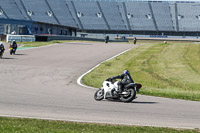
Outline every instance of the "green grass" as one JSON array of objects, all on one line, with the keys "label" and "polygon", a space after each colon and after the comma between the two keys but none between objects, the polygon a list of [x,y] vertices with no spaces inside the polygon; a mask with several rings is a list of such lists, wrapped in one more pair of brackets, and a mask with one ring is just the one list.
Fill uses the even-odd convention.
[{"label": "green grass", "polygon": [[135,81],[142,84],[141,94],[156,96],[172,98],[189,100],[200,101],[200,44],[190,43],[181,43],[161,44],[149,43],[133,49],[126,53],[109,61],[103,63],[97,68],[90,73],[83,77],[83,83],[90,86],[97,87],[101,87],[102,82],[107,78],[112,76],[121,74],[124,69],[128,69],[131,73],[132,76]]},{"label": "green grass", "polygon": [[58,43],[63,43],[68,41],[62,41],[57,40],[53,41],[41,42],[21,42],[21,44],[25,45],[22,47],[36,47],[45,46]]},{"label": "green grass", "polygon": [[98,124],[78,123],[72,122],[54,121],[44,120],[28,119],[24,119],[10,118],[0,117],[0,132],[3,133],[65,133],[114,133],[198,133],[199,131],[198,129],[194,130],[190,130],[176,129],[169,128],[149,127],[143,127],[137,126],[139,127],[132,126],[112,125]]},{"label": "green grass", "polygon": [[[21,48],[35,47],[47,46],[48,45],[59,43],[74,42],[90,42],[92,41],[78,40],[52,40],[54,41],[40,42],[21,42],[21,44],[25,45]],[[96,40],[95,42],[97,42]]]}]

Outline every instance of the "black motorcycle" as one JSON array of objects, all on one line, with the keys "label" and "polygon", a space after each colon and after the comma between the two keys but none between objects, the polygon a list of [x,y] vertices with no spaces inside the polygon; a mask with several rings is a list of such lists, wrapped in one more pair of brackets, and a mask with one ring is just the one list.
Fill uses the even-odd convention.
[{"label": "black motorcycle", "polygon": [[10,48],[10,55],[14,54],[15,56],[16,50],[16,49],[11,47]]},{"label": "black motorcycle", "polygon": [[4,51],[1,49],[0,50],[0,58],[4,57],[3,56]]}]

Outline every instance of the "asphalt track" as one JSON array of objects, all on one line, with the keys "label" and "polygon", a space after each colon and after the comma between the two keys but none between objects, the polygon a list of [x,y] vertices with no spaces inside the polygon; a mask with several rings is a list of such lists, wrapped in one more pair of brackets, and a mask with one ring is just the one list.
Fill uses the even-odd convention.
[{"label": "asphalt track", "polygon": [[77,78],[99,63],[123,51],[134,47],[134,45],[128,44],[117,44],[111,43],[107,44],[101,43],[79,43],[69,43],[53,45],[45,47],[22,50],[17,51],[17,55],[13,56],[9,55],[7,51],[4,55],[4,59],[0,59],[0,116],[47,119],[70,121],[85,122],[120,124],[135,125],[156,126],[182,128],[200,128],[200,102],[189,101],[155,97],[139,95],[132,103],[126,103],[106,101],[106,100],[98,102],[93,99],[95,89],[87,88],[81,86],[76,83]]}]

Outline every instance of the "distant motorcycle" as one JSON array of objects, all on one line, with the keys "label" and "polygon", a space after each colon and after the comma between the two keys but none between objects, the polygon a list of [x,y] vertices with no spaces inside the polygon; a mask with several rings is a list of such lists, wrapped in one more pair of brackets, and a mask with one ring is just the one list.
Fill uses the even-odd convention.
[{"label": "distant motorcycle", "polygon": [[109,36],[106,36],[105,39],[105,43],[108,43],[109,39]]},{"label": "distant motorcycle", "polygon": [[4,57],[3,56],[3,50],[0,49],[0,58]]},{"label": "distant motorcycle", "polygon": [[96,91],[94,95],[94,99],[98,101],[105,99],[112,100],[116,100],[120,101],[119,100],[123,102],[129,102],[133,101],[136,97],[136,92],[139,92],[139,90],[142,86],[141,84],[137,83],[132,83],[125,85],[122,92],[120,94],[118,88],[118,82],[120,81],[111,81],[110,79],[106,79],[103,83],[103,85],[100,89]]},{"label": "distant motorcycle", "polygon": [[10,55],[14,54],[15,56],[16,49],[15,49],[11,47],[10,48]]}]

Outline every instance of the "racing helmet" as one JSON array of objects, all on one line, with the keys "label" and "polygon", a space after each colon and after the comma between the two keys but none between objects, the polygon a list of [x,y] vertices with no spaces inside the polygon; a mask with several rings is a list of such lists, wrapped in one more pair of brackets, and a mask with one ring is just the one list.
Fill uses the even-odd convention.
[{"label": "racing helmet", "polygon": [[130,74],[128,70],[124,70],[122,74]]}]

